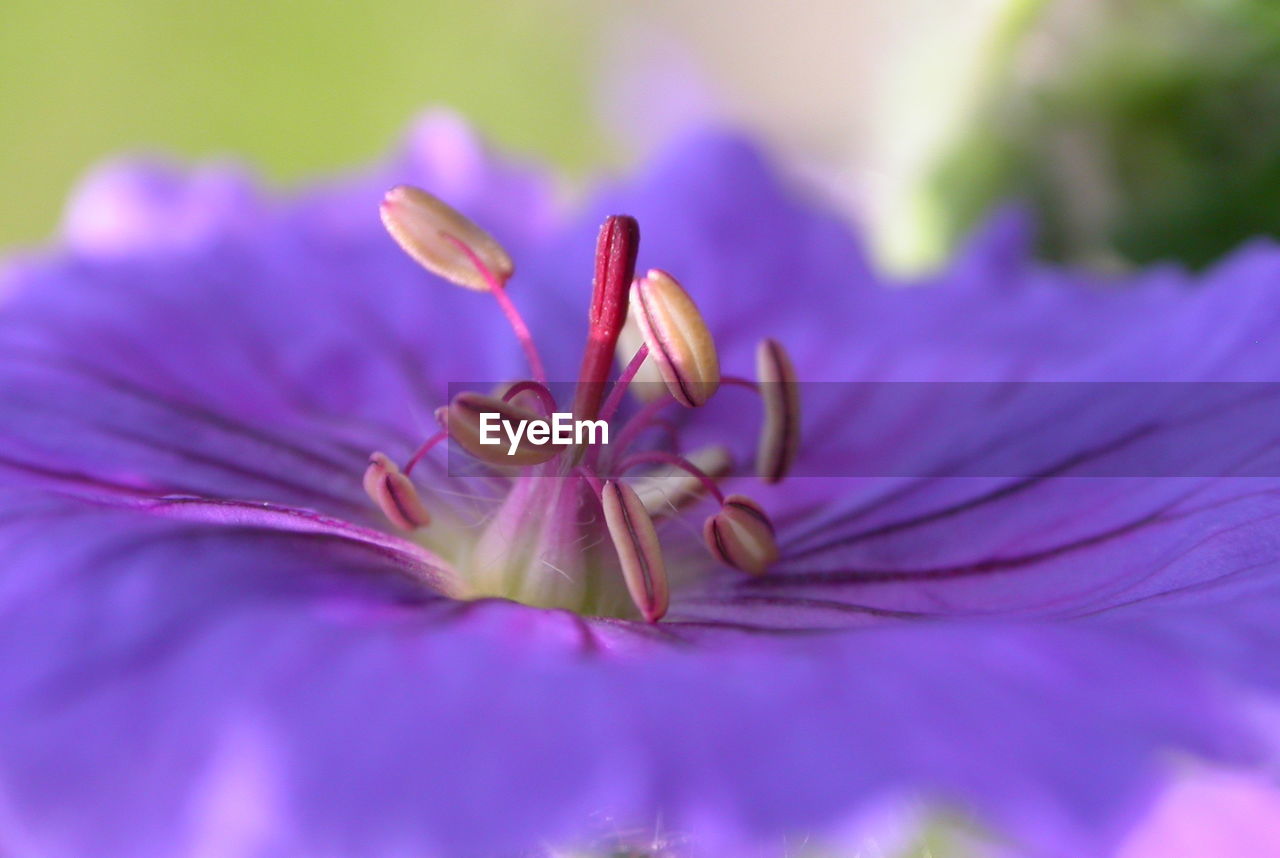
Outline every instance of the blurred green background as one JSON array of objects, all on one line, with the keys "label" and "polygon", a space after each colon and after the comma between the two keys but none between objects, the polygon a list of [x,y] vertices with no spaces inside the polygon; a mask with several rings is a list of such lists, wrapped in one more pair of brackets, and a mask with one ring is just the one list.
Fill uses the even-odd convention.
[{"label": "blurred green background", "polygon": [[161,151],[191,159],[227,155],[247,160],[275,184],[364,163],[384,152],[416,111],[435,104],[460,110],[499,146],[577,173],[639,155],[697,114],[733,120],[807,167],[860,225],[883,262],[906,271],[934,265],[999,202],[1015,198],[1031,203],[1040,224],[1040,252],[1048,258],[1115,268],[1170,258],[1203,267],[1256,234],[1280,235],[1280,0],[810,0],[787,7],[770,0],[288,0],[50,2],[5,0],[0,10],[0,248],[48,238],[73,181],[97,160],[122,151]]},{"label": "blurred green background", "polygon": [[587,86],[593,3],[570,0],[427,0],[281,0],[54,2],[43,0],[3,0],[0,21],[0,247],[42,240],[50,234],[68,190],[88,166],[110,153],[142,149],[195,157],[232,154],[249,159],[272,180],[284,181],[369,160],[386,149],[417,109],[445,103],[462,111],[497,142],[569,167],[587,164],[596,147]]}]

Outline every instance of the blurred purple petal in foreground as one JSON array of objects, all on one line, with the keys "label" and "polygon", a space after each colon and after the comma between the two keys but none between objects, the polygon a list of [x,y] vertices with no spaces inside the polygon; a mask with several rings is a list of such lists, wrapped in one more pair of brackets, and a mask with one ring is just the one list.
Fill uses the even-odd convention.
[{"label": "blurred purple petal in foreground", "polygon": [[[803,382],[1227,382],[1280,380],[1280,248],[1252,245],[1199,279],[1162,268],[1117,283],[1033,263],[1018,216],[997,217],[944,272],[911,290],[881,281],[839,219],[784,183],[750,142],[723,133],[689,137],[631,179],[601,187],[580,211],[562,217],[551,204],[548,177],[490,157],[457,120],[436,116],[414,126],[405,145],[379,168],[274,200],[234,170],[115,165],[95,174],[68,210],[64,247],[9,265],[0,331],[0,853],[48,856],[508,856],[552,846],[631,845],[667,855],[794,855],[797,842],[857,844],[862,821],[945,814],[1025,855],[1110,855],[1153,819],[1193,760],[1267,779],[1277,733],[1260,714],[1280,689],[1280,479],[1254,476],[1073,477],[1091,451],[1062,448],[1060,468],[1021,476],[817,476],[863,454],[848,441],[860,417],[856,398],[807,413],[796,478],[766,489],[742,479],[777,523],[783,560],[759,579],[719,568],[701,554],[672,551],[671,611],[661,623],[541,609],[499,599],[455,601],[434,590],[419,546],[387,524],[360,486],[370,450],[404,460],[426,436],[450,381],[521,377],[521,354],[488,300],[425,274],[400,253],[377,222],[382,191],[401,182],[429,188],[491,231],[517,259],[511,287],[555,378],[573,377],[582,353],[595,231],[603,215],[626,211],[642,224],[639,266],[672,270],[698,302],[726,366],[750,368],[759,338],[786,343]],[[699,433],[754,446],[756,403],[703,411]],[[904,422],[885,444],[945,444],[945,415]],[[425,495],[454,489],[446,474],[414,473]],[[1270,814],[1267,794],[1246,806]]]}]

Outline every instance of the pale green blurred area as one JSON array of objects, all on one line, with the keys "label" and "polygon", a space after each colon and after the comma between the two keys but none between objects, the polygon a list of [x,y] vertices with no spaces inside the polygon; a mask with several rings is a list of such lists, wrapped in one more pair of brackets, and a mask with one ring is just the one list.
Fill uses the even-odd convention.
[{"label": "pale green blurred area", "polygon": [[599,6],[584,0],[508,0],[504,2],[413,0],[272,0],[186,3],[163,0],[58,3],[45,0],[3,0],[0,17],[0,248],[48,238],[73,181],[98,159],[123,151],[167,152],[186,158],[233,156],[249,160],[270,180],[284,182],[365,162],[383,153],[415,112],[434,103],[456,107],[500,145],[571,168],[602,160],[589,104],[592,18]]}]

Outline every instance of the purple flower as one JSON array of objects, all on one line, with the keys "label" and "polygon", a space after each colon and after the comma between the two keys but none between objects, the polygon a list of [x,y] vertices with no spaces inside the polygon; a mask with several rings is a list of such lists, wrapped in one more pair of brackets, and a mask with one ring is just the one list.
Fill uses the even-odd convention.
[{"label": "purple flower", "polygon": [[[0,310],[0,828],[0,852],[18,855],[513,855],[550,846],[657,842],[681,854],[794,854],[798,837],[831,843],[885,809],[951,814],[1024,854],[1103,855],[1115,850],[1173,774],[1192,760],[1264,770],[1275,748],[1263,714],[1279,686],[1277,479],[1254,475],[1072,477],[1091,450],[1051,445],[1060,468],[1005,476],[854,475],[871,437],[881,458],[909,449],[946,453],[951,426],[928,402],[859,437],[858,386],[830,385],[829,400],[807,404],[795,474],[777,485],[733,477],[725,490],[749,494],[774,521],[782,558],[759,577],[724,567],[702,545],[701,522],[719,508],[709,497],[658,525],[671,596],[667,615],[649,624],[627,598],[617,530],[574,518],[577,556],[562,533],[474,559],[513,496],[556,481],[466,482],[429,452],[410,476],[434,520],[418,533],[394,525],[361,485],[371,451],[403,464],[430,434],[449,382],[523,379],[528,365],[490,296],[449,286],[415,266],[386,236],[376,214],[385,189],[405,183],[427,187],[495,235],[517,263],[510,289],[552,379],[576,378],[582,358],[596,230],[604,216],[624,211],[640,221],[639,267],[670,270],[698,304],[726,375],[752,373],[760,339],[784,343],[803,382],[1272,382],[1280,371],[1280,250],[1252,245],[1196,281],[1177,269],[1156,269],[1115,284],[1030,262],[1017,217],[997,217],[935,281],[914,289],[885,289],[840,221],[790,188],[747,142],[717,133],[686,140],[632,180],[600,190],[579,212],[561,214],[541,174],[491,159],[454,119],[425,119],[385,167],[281,201],[265,198],[235,169],[116,165],[96,173],[71,204],[60,250],[9,264]],[[666,411],[687,444],[722,443],[749,458],[758,440],[760,407],[745,392],[723,389],[703,408]],[[458,599],[505,558],[544,609],[502,599]],[[563,570],[531,561],[550,544],[609,598],[556,590]],[[991,411],[992,438],[1014,428]]]}]

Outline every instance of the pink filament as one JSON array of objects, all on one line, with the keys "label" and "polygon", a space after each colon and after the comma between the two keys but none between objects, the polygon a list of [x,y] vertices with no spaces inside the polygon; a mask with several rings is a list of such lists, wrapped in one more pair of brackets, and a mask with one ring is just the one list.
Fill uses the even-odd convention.
[{"label": "pink filament", "polygon": [[647,344],[642,344],[614,384],[607,399],[601,408],[599,418],[605,421],[609,421],[617,410],[629,385],[638,373],[649,352]]},{"label": "pink filament", "polygon": [[442,234],[444,238],[453,244],[464,253],[485,280],[511,327],[526,355],[532,374],[536,380],[544,384],[547,380],[545,369],[536,345],[525,321],[505,291],[505,284],[496,277],[469,246],[459,239],[449,234]]},{"label": "pink filament", "polygon": [[713,479],[690,461],[682,457],[668,453],[655,451],[636,454],[626,459],[619,466],[616,472],[620,475],[642,464],[665,464],[679,468],[687,472],[699,480],[706,490],[723,505],[725,501],[724,495]]},{"label": "pink filament", "polygon": [[759,385],[754,381],[743,377],[730,375],[722,375],[720,380],[723,385],[733,385],[747,388],[755,392],[759,392]]},{"label": "pink filament", "polygon": [[614,451],[624,452],[642,432],[654,423],[658,414],[675,401],[669,397],[665,395],[647,404],[624,425],[617,438],[611,446]]},{"label": "pink filament", "polygon": [[521,393],[528,391],[535,394],[544,408],[546,414],[550,415],[556,411],[556,404],[553,394],[544,384],[528,380],[523,380],[513,384],[504,395],[503,400],[509,402]]},{"label": "pink filament", "polygon": [[401,471],[407,476],[416,464],[423,459],[428,452],[439,443],[449,436],[447,431],[441,431],[424,442],[412,456]]}]

